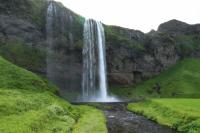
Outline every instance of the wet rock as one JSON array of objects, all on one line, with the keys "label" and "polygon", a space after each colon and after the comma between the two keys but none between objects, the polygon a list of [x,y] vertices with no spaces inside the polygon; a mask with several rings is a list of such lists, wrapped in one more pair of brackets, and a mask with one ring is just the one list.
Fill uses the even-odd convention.
[{"label": "wet rock", "polygon": [[124,86],[132,84],[134,80],[134,75],[131,73],[109,73],[108,76],[109,83],[113,85],[124,85]]}]

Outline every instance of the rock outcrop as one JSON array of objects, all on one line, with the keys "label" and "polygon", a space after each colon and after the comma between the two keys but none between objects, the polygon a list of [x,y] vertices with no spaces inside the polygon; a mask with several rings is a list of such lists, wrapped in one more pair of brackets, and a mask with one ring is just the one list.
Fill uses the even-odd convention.
[{"label": "rock outcrop", "polygon": [[[174,64],[178,61],[180,57],[176,50],[176,45],[174,39],[170,35],[161,33],[156,31],[152,34],[145,34],[138,31],[132,30],[126,30],[127,32],[125,35],[117,31],[115,33],[115,27],[108,27],[111,28],[107,32],[107,55],[108,71],[109,81],[111,85],[128,85],[136,83],[150,78],[158,74],[170,66]],[[109,31],[110,30],[113,30],[110,34]]]},{"label": "rock outcrop", "polygon": [[[49,54],[48,44],[46,40],[46,18],[49,1],[43,0],[1,0],[0,5],[0,55],[18,65],[25,68],[42,75],[47,76],[47,66],[51,64],[51,80],[61,88],[60,94],[64,97],[68,97],[68,93],[71,89],[74,95],[81,89],[82,69],[82,56],[83,34],[83,28],[84,18],[78,15],[66,8],[60,3],[54,2],[53,3],[56,8],[56,11],[53,15],[54,19],[53,26],[53,46]],[[182,58],[192,56],[200,56],[200,24],[192,25],[176,20],[171,20],[160,25],[157,31],[152,31],[146,34],[142,33],[141,31],[129,29],[121,27],[104,25],[106,36],[107,67],[109,84],[111,86],[126,86],[134,84],[150,78],[165,70],[176,63]],[[52,63],[47,65],[47,57],[52,57]]]},{"label": "rock outcrop", "polygon": [[174,19],[175,20],[171,20],[162,24],[158,27],[158,31],[160,32],[167,33],[174,36],[183,35],[198,34],[200,31],[200,24],[192,25],[190,25],[184,22],[179,21]]}]

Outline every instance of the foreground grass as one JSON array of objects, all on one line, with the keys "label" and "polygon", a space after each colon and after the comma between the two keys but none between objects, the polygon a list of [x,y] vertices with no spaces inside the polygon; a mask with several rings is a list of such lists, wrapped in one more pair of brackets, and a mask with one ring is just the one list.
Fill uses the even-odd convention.
[{"label": "foreground grass", "polygon": [[56,86],[47,81],[45,81],[41,78],[34,74],[28,71],[18,67],[12,64],[5,60],[0,57],[0,132],[3,133],[65,133],[69,132],[80,133],[107,133],[105,118],[102,112],[94,108],[86,106],[74,106],[64,100],[60,98],[54,94],[58,90]]},{"label": "foreground grass", "polygon": [[[174,66],[163,72],[159,75],[151,79],[132,87],[122,88],[115,88],[117,87],[112,88],[112,92],[119,96],[132,98],[141,97],[161,97],[165,98],[169,97],[196,98],[200,98],[200,87],[199,89],[200,83],[200,58],[189,58],[181,61],[177,64]],[[154,89],[153,91],[153,87],[157,84],[159,84],[161,89],[161,93],[159,95]]]},{"label": "foreground grass", "polygon": [[46,133],[51,132],[67,132],[72,128],[75,123],[76,119],[78,119],[78,112],[72,108],[72,106],[68,103],[62,100],[48,92],[41,92],[26,90],[13,89],[9,89],[1,88],[0,91],[0,132],[5,133],[27,133],[42,132]]},{"label": "foreground grass", "polygon": [[93,108],[91,109],[87,106],[79,106],[80,110],[84,112],[81,117],[78,121],[78,122],[75,126],[73,132],[74,133],[103,133],[107,132],[107,129],[105,125],[106,121],[106,120],[103,113],[97,109]]},{"label": "foreground grass", "polygon": [[148,100],[137,103],[132,103],[128,105],[128,109],[131,111],[141,114],[152,120],[156,121],[161,124],[166,125],[177,130],[181,132],[188,133],[199,133],[200,131],[200,99],[151,99],[153,100]]}]

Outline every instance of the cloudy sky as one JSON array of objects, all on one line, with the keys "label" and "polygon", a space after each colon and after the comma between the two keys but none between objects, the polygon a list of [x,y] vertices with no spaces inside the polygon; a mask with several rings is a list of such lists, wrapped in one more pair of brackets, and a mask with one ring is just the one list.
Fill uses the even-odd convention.
[{"label": "cloudy sky", "polygon": [[116,25],[134,29],[140,30],[144,32],[149,32],[152,28],[156,30],[159,24],[172,19],[176,19],[192,24],[196,23],[200,23],[200,0],[55,0],[62,2],[66,7],[87,18],[92,18],[100,21],[106,24],[112,25]]}]

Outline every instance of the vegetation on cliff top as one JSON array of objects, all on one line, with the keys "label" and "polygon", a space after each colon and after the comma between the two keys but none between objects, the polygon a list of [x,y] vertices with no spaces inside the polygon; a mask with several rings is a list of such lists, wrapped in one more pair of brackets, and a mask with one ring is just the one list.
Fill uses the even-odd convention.
[{"label": "vegetation on cliff top", "polygon": [[98,110],[91,107],[85,106],[73,106],[66,101],[65,101],[53,94],[57,91],[57,87],[50,83],[42,79],[36,75],[24,69],[18,67],[12,64],[0,57],[0,132],[5,133],[15,132],[20,133],[33,133],[38,132],[42,133],[57,132],[62,133],[71,131],[76,133],[78,130],[82,133],[91,133],[97,130],[97,133],[106,133],[107,131],[104,117],[102,112]]},{"label": "vegetation on cliff top", "polygon": [[[122,88],[114,88],[113,87],[112,92],[120,96],[120,95],[126,97],[132,98],[139,97],[179,97],[196,98],[200,98],[200,91],[199,93],[200,87],[199,89],[200,83],[200,59],[198,58],[187,58],[189,59],[184,59],[178,63],[167,70],[163,72],[159,75],[149,80],[143,82],[132,87]],[[160,93],[159,93],[155,90],[156,84],[158,84],[160,88]]]},{"label": "vegetation on cliff top", "polygon": [[124,35],[120,34],[119,30],[118,32],[117,29],[118,28],[111,26],[104,26],[105,30],[106,40],[107,43],[117,44],[116,45],[118,44],[124,46],[126,46],[137,51],[144,51],[145,49],[144,45],[133,39],[131,39],[127,37]]},{"label": "vegetation on cliff top", "polygon": [[150,119],[155,121],[161,124],[166,125],[168,126],[184,133],[199,133],[200,131],[200,99],[151,99],[153,100],[148,100],[137,103],[132,103],[128,105],[128,109],[135,112],[143,115]]}]

